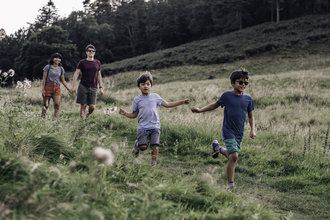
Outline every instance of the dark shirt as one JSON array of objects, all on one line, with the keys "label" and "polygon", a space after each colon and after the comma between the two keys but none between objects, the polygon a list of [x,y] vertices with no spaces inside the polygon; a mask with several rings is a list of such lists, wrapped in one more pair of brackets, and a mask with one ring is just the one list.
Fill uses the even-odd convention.
[{"label": "dark shirt", "polygon": [[254,103],[252,97],[246,94],[238,95],[234,94],[233,91],[228,91],[223,93],[219,99],[215,102],[224,108],[224,115],[222,133],[224,140],[231,138],[235,138],[237,141],[241,142],[243,138],[244,132],[244,125],[246,117],[247,112],[252,112],[254,109]]},{"label": "dark shirt", "polygon": [[82,61],[81,59],[77,66],[77,69],[80,69],[82,73],[82,75],[80,83],[86,87],[98,88],[97,87],[98,70],[99,72],[101,69],[101,65],[100,61],[94,59],[93,61],[88,61],[87,59],[83,59]]}]

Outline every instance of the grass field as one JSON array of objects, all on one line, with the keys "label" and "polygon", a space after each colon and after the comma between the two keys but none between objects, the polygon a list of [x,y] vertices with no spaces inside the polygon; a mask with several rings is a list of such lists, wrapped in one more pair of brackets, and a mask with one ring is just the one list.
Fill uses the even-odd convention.
[{"label": "grass field", "polygon": [[[0,112],[0,219],[327,219],[330,215],[330,153],[329,142],[330,72],[328,44],[318,44],[304,50],[290,51],[263,54],[252,58],[225,64],[217,64],[205,66],[183,66],[150,71],[156,77],[152,90],[167,101],[189,98],[192,104],[169,109],[159,108],[162,125],[160,153],[157,166],[150,167],[150,148],[135,159],[130,153],[136,137],[137,120],[127,119],[116,112],[109,117],[102,112],[108,107],[116,106],[131,111],[133,98],[139,94],[135,81],[140,72],[127,72],[104,78],[105,96],[98,98],[97,109],[86,124],[81,122],[79,116],[79,106],[75,102],[75,96],[63,91],[61,107],[62,112],[60,121],[54,120],[52,104],[45,119],[40,118],[42,103],[40,81],[34,81],[31,89],[19,90],[12,88],[1,88]],[[246,92],[254,98],[257,135],[255,140],[248,138],[249,128],[247,123],[235,175],[235,182],[238,188],[238,193],[227,192],[226,158],[213,159],[210,154],[212,140],[216,139],[223,145],[221,133],[223,109],[200,114],[191,114],[190,106],[202,107],[217,100],[224,91],[230,90],[229,74],[242,66],[247,68],[251,75]],[[115,153],[115,160],[111,166],[102,166],[92,157],[95,147],[111,148]],[[313,49],[324,48],[324,53],[312,53]]]}]

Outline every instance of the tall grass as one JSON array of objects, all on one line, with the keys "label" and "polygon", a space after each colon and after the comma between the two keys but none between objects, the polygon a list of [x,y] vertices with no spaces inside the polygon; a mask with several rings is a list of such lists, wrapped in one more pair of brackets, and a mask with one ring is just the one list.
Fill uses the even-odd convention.
[{"label": "tall grass", "polygon": [[[116,106],[131,111],[133,98],[140,94],[134,82],[138,72],[131,73],[132,77],[127,77],[127,84],[132,83],[132,88],[123,89],[116,84],[116,78],[105,78],[106,92],[105,97],[98,97],[97,108],[86,123],[81,123],[79,115],[79,105],[75,104],[75,97],[63,91],[61,120],[56,120],[53,115],[52,102],[45,119],[40,118],[41,108],[40,82],[34,82],[34,87],[29,90],[2,89],[0,122],[2,127],[0,134],[0,219],[280,219],[325,219],[329,217],[330,177],[330,150],[327,143],[330,117],[328,111],[330,68],[324,67],[315,69],[280,72],[276,74],[251,74],[250,83],[246,90],[255,100],[255,115],[257,135],[255,141],[245,135],[235,173],[235,181],[238,188],[238,194],[225,191],[227,178],[226,169],[227,160],[223,156],[215,160],[211,156],[211,141],[217,139],[223,146],[221,132],[223,116],[223,108],[200,114],[191,114],[190,109],[191,105],[201,107],[216,101],[223,92],[231,89],[228,78],[231,71],[227,70],[228,77],[208,80],[180,81],[184,76],[179,75],[167,82],[157,83],[163,76],[163,70],[155,73],[156,79],[152,91],[168,101],[190,98],[192,104],[169,109],[160,107],[159,111],[162,125],[160,153],[157,167],[150,167],[150,149],[141,153],[137,159],[130,154],[136,135],[137,121],[125,118],[116,113],[109,116],[103,113],[106,108]],[[115,160],[111,166],[102,165],[92,157],[95,146],[110,149],[115,152]],[[115,77],[123,79],[130,74],[124,73]],[[174,73],[182,67],[167,70]],[[245,134],[249,132],[249,126],[246,122]],[[207,68],[219,68],[219,66],[208,66]],[[235,64],[240,67],[241,61]]]}]

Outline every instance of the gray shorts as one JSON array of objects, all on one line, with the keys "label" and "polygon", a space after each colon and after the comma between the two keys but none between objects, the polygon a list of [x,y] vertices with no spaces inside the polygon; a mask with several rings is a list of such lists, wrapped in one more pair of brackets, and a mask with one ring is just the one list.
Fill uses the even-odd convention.
[{"label": "gray shorts", "polygon": [[152,130],[147,130],[138,132],[137,136],[138,142],[138,146],[147,145],[148,147],[148,137],[150,141],[150,146],[156,145],[159,146],[160,129],[150,129]]},{"label": "gray shorts", "polygon": [[97,92],[97,88],[86,87],[81,84],[79,84],[77,95],[77,99],[76,103],[83,104],[91,105],[95,105],[96,103]]}]

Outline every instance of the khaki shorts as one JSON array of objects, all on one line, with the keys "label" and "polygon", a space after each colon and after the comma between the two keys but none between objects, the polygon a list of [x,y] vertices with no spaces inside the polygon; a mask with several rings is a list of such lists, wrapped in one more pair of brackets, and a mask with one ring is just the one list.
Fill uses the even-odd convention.
[{"label": "khaki shorts", "polygon": [[59,85],[56,83],[52,83],[46,82],[45,87],[45,96],[49,97],[56,96],[61,96],[61,92],[60,85]]},{"label": "khaki shorts", "polygon": [[76,103],[83,104],[91,105],[95,105],[96,103],[97,92],[97,88],[87,87],[86,87],[81,84],[79,84],[77,95],[77,99]]}]

